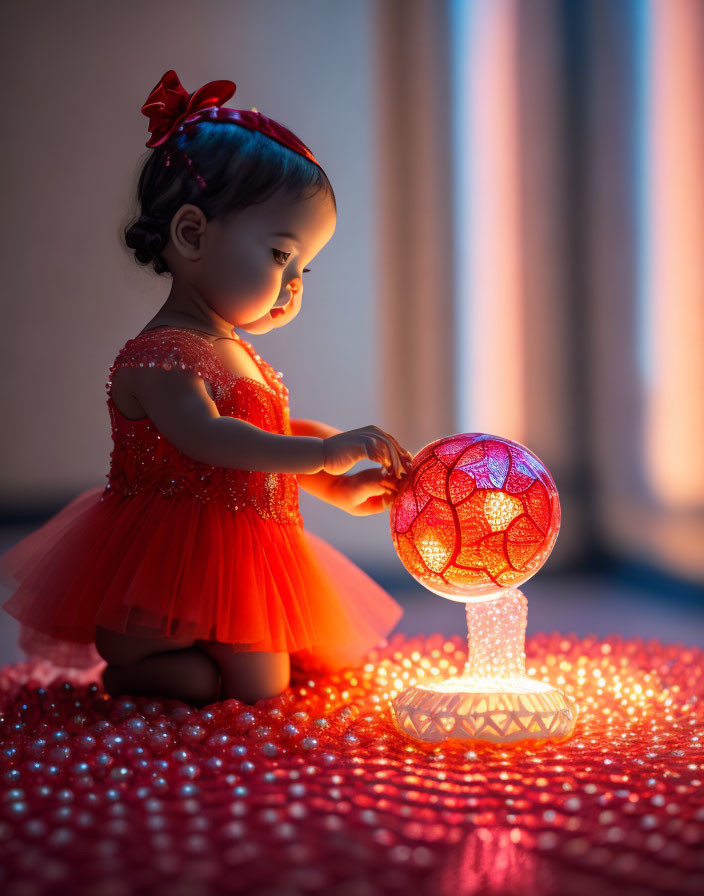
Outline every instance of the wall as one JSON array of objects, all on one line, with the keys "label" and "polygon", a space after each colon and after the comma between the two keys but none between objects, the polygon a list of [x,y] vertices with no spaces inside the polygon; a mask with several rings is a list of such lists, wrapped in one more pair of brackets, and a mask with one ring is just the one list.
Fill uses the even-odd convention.
[{"label": "wall", "polygon": [[[5,260],[2,283],[0,341],[0,402],[5,430],[0,461],[0,510],[7,521],[12,513],[53,512],[80,491],[105,481],[111,447],[105,388],[108,369],[118,349],[154,315],[168,293],[170,281],[138,267],[120,241],[120,229],[130,216],[138,166],[146,151],[147,121],[138,110],[165,70],[173,67],[189,92],[211,79],[230,78],[239,85],[231,107],[255,107],[299,133],[325,166],[335,189],[339,210],[336,235],[311,266],[302,312],[287,328],[250,340],[283,377],[290,390],[291,415],[322,419],[344,430],[371,423],[390,428],[381,415],[376,244],[373,0],[271,0],[187,3],[183,0],[107,3],[64,0],[57,5],[32,0],[5,7],[0,64],[6,90],[6,137],[2,145],[6,211],[1,223]],[[399,567],[388,532],[388,514],[356,518],[301,492],[301,507],[307,525],[361,563]]]}]

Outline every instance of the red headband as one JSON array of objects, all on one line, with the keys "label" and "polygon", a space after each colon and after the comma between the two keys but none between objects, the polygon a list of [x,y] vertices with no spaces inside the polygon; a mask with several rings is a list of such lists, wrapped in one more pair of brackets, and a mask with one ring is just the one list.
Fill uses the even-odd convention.
[{"label": "red headband", "polygon": [[230,80],[211,81],[190,95],[182,86],[174,70],[168,70],[149,95],[141,110],[149,119],[148,131],[152,134],[145,146],[152,148],[162,144],[177,131],[182,131],[187,126],[202,120],[231,122],[246,128],[259,131],[309,159],[322,168],[309,149],[290,131],[275,121],[256,111],[236,110],[220,106],[234,95],[237,86]]}]

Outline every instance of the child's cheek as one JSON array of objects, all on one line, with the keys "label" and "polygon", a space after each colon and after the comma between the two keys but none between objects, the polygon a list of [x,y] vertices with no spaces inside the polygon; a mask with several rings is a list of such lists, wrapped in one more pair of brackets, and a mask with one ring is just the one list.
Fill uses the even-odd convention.
[{"label": "child's cheek", "polygon": [[278,296],[280,284],[271,282],[271,277],[253,276],[251,272],[241,272],[235,272],[230,282],[230,301],[232,305],[244,319],[251,321],[255,320],[267,314],[271,306]]},{"label": "child's cheek", "polygon": [[243,261],[223,247],[222,251],[215,252],[203,258],[203,274],[211,297],[226,301],[235,295],[250,292],[250,286],[247,268]]},{"label": "child's cheek", "polygon": [[247,246],[235,245],[224,240],[211,242],[210,249],[203,257],[201,285],[209,304],[222,316],[228,319],[232,313],[247,321],[253,321],[265,315],[278,296],[281,288],[281,276],[268,259],[261,257],[256,248],[247,250]]}]

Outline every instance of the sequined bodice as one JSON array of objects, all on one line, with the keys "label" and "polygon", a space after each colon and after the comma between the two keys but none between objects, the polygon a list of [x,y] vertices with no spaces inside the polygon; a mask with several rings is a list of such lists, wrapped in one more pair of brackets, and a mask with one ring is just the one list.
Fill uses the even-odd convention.
[{"label": "sequined bodice", "polygon": [[267,384],[245,376],[234,375],[221,363],[210,341],[199,331],[167,326],[151,329],[128,341],[118,354],[110,370],[106,385],[114,446],[103,500],[110,495],[131,496],[146,490],[156,490],[167,498],[186,493],[201,501],[219,500],[234,512],[251,505],[262,518],[303,526],[303,521],[299,511],[297,480],[295,474],[241,470],[202,463],[187,456],[161,435],[148,417],[133,421],[123,416],[114,403],[111,394],[113,373],[120,367],[160,367],[167,370],[177,367],[191,371],[210,383],[215,404],[221,416],[237,417],[272,433],[291,435],[287,389],[278,373],[256,353],[250,343],[235,334],[235,339],[244,346],[259,368]]}]

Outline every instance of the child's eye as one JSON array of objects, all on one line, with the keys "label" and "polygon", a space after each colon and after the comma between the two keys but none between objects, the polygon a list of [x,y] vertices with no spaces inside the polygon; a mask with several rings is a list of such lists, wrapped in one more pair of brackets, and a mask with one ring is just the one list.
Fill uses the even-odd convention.
[{"label": "child's eye", "polygon": [[[286,264],[291,254],[290,252],[284,252],[280,250],[276,249],[272,249],[272,252],[277,263],[284,265]],[[283,260],[280,260],[282,256]]]}]

